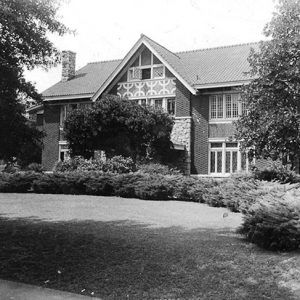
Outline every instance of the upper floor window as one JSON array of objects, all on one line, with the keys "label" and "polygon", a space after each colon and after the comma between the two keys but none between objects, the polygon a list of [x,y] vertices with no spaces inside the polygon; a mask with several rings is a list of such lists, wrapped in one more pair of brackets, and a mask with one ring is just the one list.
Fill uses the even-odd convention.
[{"label": "upper floor window", "polygon": [[164,78],[165,76],[165,68],[161,61],[148,49],[146,47],[141,54],[136,58],[134,62],[128,70],[127,75],[127,80],[129,81],[140,80],[144,80]]},{"label": "upper floor window", "polygon": [[246,112],[246,107],[245,103],[241,101],[240,96],[240,94],[219,94],[215,95],[211,95],[209,98],[210,112],[210,120],[212,121],[225,120],[233,120],[238,118],[238,117]]},{"label": "upper floor window", "polygon": [[175,98],[171,98],[167,99],[167,112],[171,115],[175,115]]},{"label": "upper floor window", "polygon": [[156,109],[159,109],[164,111],[171,115],[175,115],[175,98],[149,98],[145,99],[135,99],[130,101],[134,101],[144,107],[147,106],[152,106]]}]

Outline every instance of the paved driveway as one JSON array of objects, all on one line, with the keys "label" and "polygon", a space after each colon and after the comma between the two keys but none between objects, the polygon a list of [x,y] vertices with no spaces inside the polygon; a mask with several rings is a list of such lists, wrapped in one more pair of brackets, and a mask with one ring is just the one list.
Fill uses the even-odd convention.
[{"label": "paved driveway", "polygon": [[209,229],[219,229],[223,228],[234,229],[240,225],[241,221],[241,214],[229,212],[226,208],[213,208],[203,204],[187,202],[173,201],[146,201],[135,199],[128,199],[113,197],[57,195],[27,194],[0,194],[0,213],[3,217],[16,218],[30,217],[52,221],[84,220],[107,221],[128,221],[146,224],[152,227],[162,227],[179,226],[188,229],[202,228]]}]

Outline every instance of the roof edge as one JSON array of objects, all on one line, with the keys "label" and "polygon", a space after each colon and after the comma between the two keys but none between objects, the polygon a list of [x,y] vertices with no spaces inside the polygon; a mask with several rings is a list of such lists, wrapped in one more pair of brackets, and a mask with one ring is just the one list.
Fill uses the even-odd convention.
[{"label": "roof edge", "polygon": [[179,51],[174,53],[175,55],[180,54],[194,52],[198,52],[210,50],[214,50],[228,48],[243,46],[257,45],[261,42],[259,41],[257,42],[251,42],[235,44],[220,46],[212,47],[202,48],[190,50]]},{"label": "roof edge", "polygon": [[81,93],[83,94],[66,95],[47,96],[44,96],[43,99],[44,102],[60,100],[68,100],[84,98],[90,98],[95,94],[91,93]]}]

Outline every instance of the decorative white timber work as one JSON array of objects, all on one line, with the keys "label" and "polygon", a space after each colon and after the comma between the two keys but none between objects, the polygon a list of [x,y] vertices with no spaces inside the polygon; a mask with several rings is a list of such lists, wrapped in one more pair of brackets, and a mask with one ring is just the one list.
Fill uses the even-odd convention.
[{"label": "decorative white timber work", "polygon": [[175,78],[168,78],[164,79],[154,80],[128,82],[124,82],[118,83],[117,89],[117,93],[119,97],[125,98],[126,97],[130,99],[145,97],[158,96],[162,96],[173,97],[175,96],[176,88]]}]

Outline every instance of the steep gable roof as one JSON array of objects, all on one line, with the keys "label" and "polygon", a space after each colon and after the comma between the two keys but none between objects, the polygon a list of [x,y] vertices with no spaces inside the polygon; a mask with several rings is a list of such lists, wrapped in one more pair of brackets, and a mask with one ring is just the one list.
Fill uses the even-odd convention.
[{"label": "steep gable roof", "polygon": [[145,35],[141,35],[140,39],[136,43],[122,60],[116,60],[90,63],[77,71],[74,78],[65,82],[59,82],[46,90],[42,93],[45,99],[64,97],[91,97],[94,101],[103,92],[129,60],[138,48],[143,44],[158,57],[183,84],[193,93],[198,89],[204,88],[242,84],[251,80],[249,74],[245,74],[249,71],[249,64],[247,59],[251,48],[257,48],[259,43],[251,43],[187,51],[174,53]]},{"label": "steep gable roof", "polygon": [[[196,95],[196,90],[188,83],[178,70],[183,70],[181,66],[180,67],[181,62],[180,58],[175,54],[168,50],[166,48],[155,42],[146,36],[142,34],[140,38],[134,45],[126,55],[122,61],[104,83],[97,91],[93,96],[91,100],[96,100],[105,90],[113,80],[119,73],[128,62],[130,59],[143,44],[170,70],[183,84],[189,91]],[[174,68],[175,65],[178,68]]]}]

